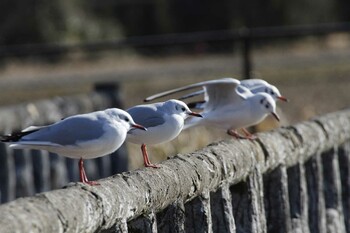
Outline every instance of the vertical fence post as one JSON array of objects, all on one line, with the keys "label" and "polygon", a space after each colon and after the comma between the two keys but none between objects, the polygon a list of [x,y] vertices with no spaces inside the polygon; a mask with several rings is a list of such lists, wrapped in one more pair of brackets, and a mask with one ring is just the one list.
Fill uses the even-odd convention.
[{"label": "vertical fence post", "polygon": [[338,155],[338,148],[336,147],[328,151],[323,152],[322,156],[324,179],[324,193],[325,197],[326,209],[327,232],[332,233],[345,232],[345,224],[342,205],[342,194],[340,174],[339,168]]},{"label": "vertical fence post", "polygon": [[185,232],[185,209],[184,204],[182,200],[178,200],[178,201],[170,205],[160,213],[157,213],[157,224],[158,232],[178,233]]},{"label": "vertical fence post", "polygon": [[186,232],[197,233],[208,232],[212,232],[212,223],[210,203],[210,196],[209,191],[207,192],[185,204],[185,215],[186,213],[185,230]]},{"label": "vertical fence post", "polygon": [[[108,156],[104,156],[97,159],[97,163],[99,167],[99,171],[104,171],[100,175],[102,177],[106,177],[112,174],[120,173],[128,170],[128,155],[125,144],[124,144],[115,152]],[[109,96],[111,100],[111,107],[119,108],[123,108],[123,103],[120,92],[119,84],[114,82],[113,83],[108,82],[104,83],[99,83],[95,84],[95,89],[97,92],[101,92]],[[109,169],[106,169],[105,165],[108,165]]]},{"label": "vertical fence post", "polygon": [[30,196],[35,194],[34,187],[33,170],[31,158],[29,154],[29,150],[23,149],[25,150],[17,150],[17,149],[13,151],[13,152],[15,164],[16,176],[16,197]]},{"label": "vertical fence post", "polygon": [[30,150],[30,156],[32,160],[35,190],[37,192],[42,192],[50,190],[51,185],[50,178],[50,165],[49,154],[47,151],[41,150]]},{"label": "vertical fence post", "polygon": [[3,143],[0,143],[0,183],[1,203],[3,203],[15,199],[15,194],[16,178],[14,160],[13,155],[10,151],[8,147],[8,146]]},{"label": "vertical fence post", "polygon": [[298,232],[309,233],[310,231],[308,225],[309,221],[308,220],[308,201],[304,165],[299,163],[287,169],[288,179],[288,183],[289,199],[290,207],[291,221],[293,232]]},{"label": "vertical fence post", "polygon": [[154,212],[151,213],[146,215],[141,216],[138,218],[129,222],[128,227],[128,231],[132,233],[133,232],[153,233],[155,233],[157,232],[157,227],[156,216]]},{"label": "vertical fence post", "polygon": [[342,145],[339,149],[338,155],[339,159],[340,174],[341,178],[342,188],[342,199],[344,216],[346,231],[348,233],[350,233],[350,141],[348,141]]},{"label": "vertical fence post", "polygon": [[262,179],[262,175],[260,171],[259,167],[256,167],[253,173],[248,176],[247,181],[243,181],[235,185],[230,188],[232,195],[232,203],[237,233],[266,233],[266,223],[264,203],[264,197],[263,192],[264,188]]},{"label": "vertical fence post", "polygon": [[289,199],[288,190],[288,182],[286,168],[285,166],[281,165],[270,173],[264,174],[265,206],[267,225],[267,232],[291,232],[290,211]]},{"label": "vertical fence post", "polygon": [[251,39],[249,31],[248,31],[245,36],[242,37],[242,44],[243,42],[242,49],[242,56],[243,62],[242,66],[243,70],[243,78],[246,79],[251,79],[252,68],[251,47]]},{"label": "vertical fence post", "polygon": [[51,189],[61,188],[63,186],[67,184],[68,180],[68,174],[66,165],[66,158],[62,156],[53,153],[49,153],[50,165],[50,177]]},{"label": "vertical fence post", "polygon": [[229,186],[228,184],[224,184],[220,189],[215,192],[211,193],[210,198],[211,210],[212,220],[213,232],[218,233],[235,233],[236,231],[235,222],[233,216],[232,204],[232,200],[230,191]]},{"label": "vertical fence post", "polygon": [[323,169],[320,154],[315,154],[304,164],[305,168],[305,174],[308,196],[308,221],[310,232],[315,233],[326,233],[326,215],[324,195],[323,191],[324,187],[323,182]]}]

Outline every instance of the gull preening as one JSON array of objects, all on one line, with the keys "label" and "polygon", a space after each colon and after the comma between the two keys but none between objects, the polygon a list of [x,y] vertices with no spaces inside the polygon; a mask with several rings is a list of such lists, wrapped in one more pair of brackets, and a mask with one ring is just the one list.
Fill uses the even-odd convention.
[{"label": "gull preening", "polygon": [[98,184],[97,182],[89,181],[86,175],[83,164],[83,159],[90,159],[100,157],[111,153],[118,149],[124,142],[128,131],[133,128],[146,131],[145,127],[135,123],[131,116],[126,111],[116,108],[112,108],[102,111],[98,111],[90,113],[71,116],[48,126],[31,126],[18,133],[2,136],[1,141],[11,143],[10,147],[17,149],[22,149],[26,148],[31,149],[45,150],[74,159],[79,159],[79,167],[80,181],[87,184],[94,185]]},{"label": "gull preening", "polygon": [[[210,126],[226,130],[228,134],[240,138],[248,138],[252,139],[253,137],[245,128],[259,123],[269,114],[273,115],[279,122],[279,117],[276,112],[276,104],[274,98],[269,94],[261,92],[253,93],[246,87],[241,85],[239,80],[231,78],[223,78],[221,79],[206,81],[193,84],[156,94],[146,98],[145,101],[150,101],[155,99],[173,94],[178,92],[192,89],[202,87],[204,94],[204,100],[201,104],[203,118],[189,118],[185,123],[185,129],[199,125]],[[246,135],[245,137],[238,134],[236,130],[241,128],[242,128]],[[193,96],[201,92],[197,91],[186,96]]]},{"label": "gull preening", "polygon": [[195,119],[202,116],[191,111],[184,102],[172,99],[164,102],[134,106],[126,111],[133,117],[135,122],[144,126],[147,127],[147,131],[140,130],[136,128],[129,131],[127,135],[127,141],[133,143],[141,145],[141,149],[145,167],[158,167],[150,162],[147,151],[146,145],[153,145],[171,141],[179,135],[184,126],[184,120],[188,117],[193,115]]}]

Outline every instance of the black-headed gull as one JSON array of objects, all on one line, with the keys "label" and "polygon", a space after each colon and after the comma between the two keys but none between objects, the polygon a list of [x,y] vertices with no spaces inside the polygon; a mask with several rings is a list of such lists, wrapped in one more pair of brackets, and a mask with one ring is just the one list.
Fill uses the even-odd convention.
[{"label": "black-headed gull", "polygon": [[141,149],[145,167],[159,167],[149,161],[146,145],[153,145],[171,141],[179,135],[184,126],[184,120],[189,116],[202,117],[199,114],[192,112],[184,102],[174,99],[163,102],[134,106],[126,111],[132,116],[136,123],[140,124],[148,128],[146,132],[138,129],[132,129],[128,132],[126,141],[132,143],[141,145]]},{"label": "black-headed gull", "polygon": [[32,126],[25,129],[21,132],[3,136],[1,141],[11,143],[10,147],[15,148],[22,149],[26,148],[31,149],[45,150],[74,159],[79,159],[79,165],[80,181],[87,184],[94,185],[99,183],[88,180],[83,165],[83,159],[90,159],[100,157],[111,153],[118,149],[124,142],[128,131],[132,128],[137,128],[141,130],[146,130],[146,128],[140,125],[135,123],[131,116],[125,111],[117,108],[112,108],[102,111],[98,111],[90,113],[71,116],[64,119],[51,125],[45,126]]},{"label": "black-headed gull", "polygon": [[269,94],[263,93],[258,93],[254,94],[246,88],[240,85],[241,81],[231,78],[221,78],[223,79],[211,80],[193,84],[156,94],[145,99],[145,101],[149,101],[178,92],[195,88],[202,87],[204,91],[205,97],[204,96],[203,111],[200,113],[204,118],[189,118],[185,123],[185,129],[198,125],[211,126],[224,129],[226,130],[228,134],[239,138],[254,138],[248,131],[244,130],[246,137],[239,135],[236,130],[254,125],[260,122],[269,114],[272,114],[278,121],[279,118],[276,112],[276,105],[274,99]]},{"label": "black-headed gull", "polygon": [[272,96],[274,100],[280,100],[286,102],[288,102],[288,99],[286,97],[282,96],[278,88],[264,80],[260,79],[248,79],[244,80],[241,80],[241,85],[247,88],[253,93],[255,94],[260,92],[264,92]]},{"label": "black-headed gull", "polygon": [[[288,99],[286,97],[282,96],[278,88],[264,80],[260,79],[248,79],[246,80],[241,80],[240,82],[240,86],[246,87],[248,89],[254,94],[261,92],[263,92],[269,94],[275,101],[280,100],[288,103]],[[202,94],[206,91],[202,89],[198,91],[190,93],[180,97],[179,100],[182,100],[197,96]],[[203,109],[203,105],[206,101],[197,101],[188,104],[189,108]],[[245,92],[245,90],[238,87],[238,91],[240,91]]]}]

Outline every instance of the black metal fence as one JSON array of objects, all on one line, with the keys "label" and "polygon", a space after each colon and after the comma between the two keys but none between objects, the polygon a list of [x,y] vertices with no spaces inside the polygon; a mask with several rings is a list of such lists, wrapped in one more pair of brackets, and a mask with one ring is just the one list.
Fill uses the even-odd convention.
[{"label": "black metal fence", "polygon": [[226,30],[199,32],[170,34],[146,36],[132,37],[110,41],[99,41],[87,43],[75,44],[30,44],[6,46],[0,47],[0,58],[31,56],[40,56],[60,54],[65,54],[79,51],[90,52],[117,50],[127,48],[158,48],[162,46],[173,46],[212,42],[237,42],[241,43],[242,71],[243,77],[250,78],[253,67],[252,60],[252,45],[258,40],[288,39],[293,38],[309,36],[316,36],[327,35],[333,33],[346,32],[350,32],[350,23],[345,22],[341,23],[336,23],[309,25],[286,26],[257,28],[246,28],[231,30]]}]

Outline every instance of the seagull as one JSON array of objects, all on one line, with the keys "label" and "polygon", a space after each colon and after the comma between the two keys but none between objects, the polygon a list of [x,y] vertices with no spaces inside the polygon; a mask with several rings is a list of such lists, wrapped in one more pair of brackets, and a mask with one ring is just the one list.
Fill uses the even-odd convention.
[{"label": "seagull", "polygon": [[247,88],[253,93],[255,94],[260,92],[264,92],[272,96],[275,101],[280,100],[286,102],[290,101],[286,98],[287,97],[282,96],[280,92],[277,87],[271,84],[264,80],[260,79],[247,79],[241,81],[241,86],[243,86]]},{"label": "seagull", "polygon": [[[240,82],[240,86],[238,87],[238,91],[243,92],[245,92],[245,89],[242,89],[241,86],[248,88],[251,92],[255,94],[261,92],[267,93],[268,94],[272,96],[275,101],[280,100],[286,102],[290,101],[285,97],[284,96],[283,97],[277,87],[271,84],[264,80],[260,79],[248,79],[246,80],[241,80]],[[205,90],[203,89],[198,91],[190,93],[180,97],[179,100],[182,100],[197,96],[203,94],[204,94]],[[203,109],[203,104],[204,106],[205,101],[195,101],[197,102],[192,102],[188,104],[189,108]]]},{"label": "seagull", "polygon": [[135,123],[131,116],[126,111],[116,108],[112,108],[102,111],[98,111],[90,113],[71,116],[53,124],[45,126],[31,126],[20,132],[2,136],[1,141],[12,144],[9,146],[15,149],[31,149],[46,150],[64,156],[75,159],[79,159],[79,167],[80,181],[85,184],[94,185],[98,185],[97,182],[88,180],[83,165],[83,159],[90,159],[100,157],[111,153],[118,149],[125,140],[128,131],[132,128],[137,128],[141,130],[146,130],[145,127]]},{"label": "seagull", "polygon": [[[243,128],[254,125],[260,122],[269,114],[273,115],[276,120],[280,120],[276,112],[276,104],[274,99],[269,94],[260,92],[255,94],[251,92],[248,88],[242,86],[239,80],[231,78],[221,78],[223,79],[211,80],[197,83],[156,94],[145,99],[146,102],[178,92],[200,87],[203,88],[205,96],[203,106],[203,111],[200,113],[204,118],[189,118],[185,123],[184,129],[199,125],[210,126],[218,128],[225,129],[228,134],[237,138],[246,138],[251,139],[256,138]],[[236,130],[242,128],[246,135],[245,137],[238,134]]]},{"label": "seagull", "polygon": [[147,127],[147,131],[140,130],[136,128],[132,129],[128,132],[126,141],[132,143],[141,145],[141,149],[145,167],[150,167],[157,168],[158,166],[151,163],[148,156],[146,145],[150,144],[153,145],[170,141],[178,136],[184,127],[184,120],[189,116],[201,117],[199,113],[192,112],[184,102],[172,99],[164,102],[142,105],[138,105],[126,110],[133,118],[135,122],[144,126]]}]

